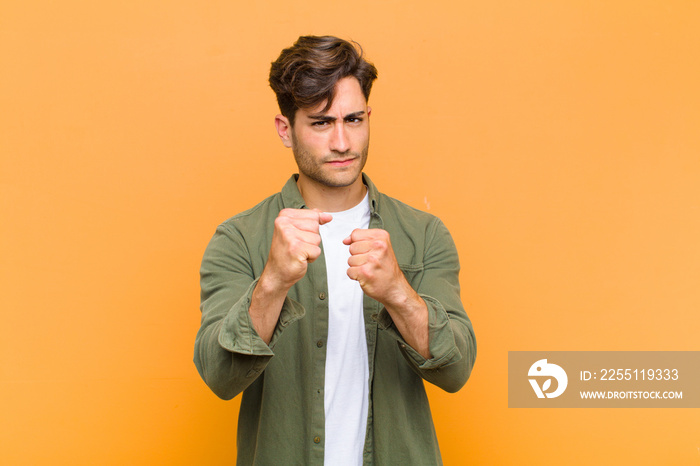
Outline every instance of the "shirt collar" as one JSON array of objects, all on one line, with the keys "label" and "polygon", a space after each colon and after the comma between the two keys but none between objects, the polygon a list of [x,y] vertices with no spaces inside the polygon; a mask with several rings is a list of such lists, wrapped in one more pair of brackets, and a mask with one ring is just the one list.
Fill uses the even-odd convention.
[{"label": "shirt collar", "polygon": [[284,207],[296,209],[306,208],[305,202],[298,189],[297,184],[298,174],[293,174],[283,187],[281,191],[282,198]]},{"label": "shirt collar", "polygon": [[[307,208],[306,204],[298,189],[297,182],[298,178],[298,174],[293,174],[281,190],[282,199],[285,208],[291,208],[298,209]],[[371,213],[376,214],[378,213],[379,204],[378,201],[379,195],[377,188],[366,174],[362,173],[363,183],[367,186],[368,190],[370,209]]]}]

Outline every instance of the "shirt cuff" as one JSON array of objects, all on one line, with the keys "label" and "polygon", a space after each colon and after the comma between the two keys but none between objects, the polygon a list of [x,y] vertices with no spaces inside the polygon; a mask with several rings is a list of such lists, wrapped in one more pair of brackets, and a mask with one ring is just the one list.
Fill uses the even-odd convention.
[{"label": "shirt cuff", "polygon": [[428,311],[429,343],[429,348],[432,359],[426,359],[406,342],[397,329],[388,311],[383,307],[377,316],[377,323],[380,328],[388,332],[397,340],[402,350],[419,369],[426,370],[436,369],[461,360],[461,354],[456,345],[453,332],[448,314],[443,305],[435,298],[426,295],[418,294],[426,303]]},{"label": "shirt cuff", "polygon": [[253,293],[259,278],[252,282],[242,297],[231,308],[223,321],[218,341],[223,348],[229,351],[243,354],[261,356],[274,356],[272,349],[285,327],[304,316],[305,310],[301,304],[286,296],[284,301],[277,324],[275,328],[269,345],[259,336],[254,327],[249,311]]}]

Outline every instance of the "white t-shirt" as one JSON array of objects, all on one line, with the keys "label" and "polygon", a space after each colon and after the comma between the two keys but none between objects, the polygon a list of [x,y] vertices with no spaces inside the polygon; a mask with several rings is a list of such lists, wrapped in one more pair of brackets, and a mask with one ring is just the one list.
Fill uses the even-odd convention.
[{"label": "white t-shirt", "polygon": [[366,430],[369,391],[368,382],[369,376],[367,346],[363,310],[363,292],[358,282],[347,277],[349,249],[342,241],[357,228],[368,229],[370,217],[369,201],[367,194],[360,204],[344,212],[334,212],[332,221],[319,227],[327,268],[329,319],[326,354],[324,400],[325,416],[325,444],[324,464],[336,466],[353,465],[361,466]]}]

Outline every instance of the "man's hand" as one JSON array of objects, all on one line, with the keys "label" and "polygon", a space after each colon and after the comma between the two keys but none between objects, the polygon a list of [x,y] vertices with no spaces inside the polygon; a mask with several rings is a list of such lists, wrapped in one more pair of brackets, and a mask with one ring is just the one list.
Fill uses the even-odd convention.
[{"label": "man's hand", "polygon": [[284,289],[285,292],[305,275],[309,264],[315,261],[321,255],[319,226],[332,220],[332,215],[317,210],[301,209],[283,209],[279,214],[274,223],[274,231],[269,256],[261,278],[276,288]]},{"label": "man's hand", "polygon": [[290,288],[305,275],[309,264],[315,261],[321,255],[319,226],[332,220],[332,215],[317,210],[299,209],[283,209],[275,220],[272,242],[267,262],[252,296],[249,312],[256,331],[266,343],[270,342],[285,298]]},{"label": "man's hand", "polygon": [[358,281],[364,293],[383,304],[391,316],[397,329],[407,343],[427,359],[431,358],[429,347],[428,312],[427,305],[407,281],[397,262],[387,231],[380,229],[357,229],[343,241],[349,248],[351,256],[348,262],[349,268],[346,274],[352,279]]},{"label": "man's hand", "polygon": [[395,257],[388,232],[381,229],[357,229],[342,242],[348,246],[351,256],[348,262],[349,268],[346,274],[353,280],[358,281],[365,294],[386,305],[399,304],[405,297],[408,285]]}]

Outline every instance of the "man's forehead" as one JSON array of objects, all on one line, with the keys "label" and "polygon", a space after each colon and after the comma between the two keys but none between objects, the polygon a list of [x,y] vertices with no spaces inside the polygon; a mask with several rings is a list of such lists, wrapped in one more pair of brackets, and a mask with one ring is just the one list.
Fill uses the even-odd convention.
[{"label": "man's forehead", "polygon": [[[328,101],[327,99],[312,107],[304,108],[299,109],[302,113],[310,117],[321,117],[339,110],[346,114],[351,114],[366,110],[367,103],[358,80],[354,76],[350,76],[341,79],[336,83],[332,100],[330,107],[326,108]],[[338,106],[343,107],[339,109]]]}]

